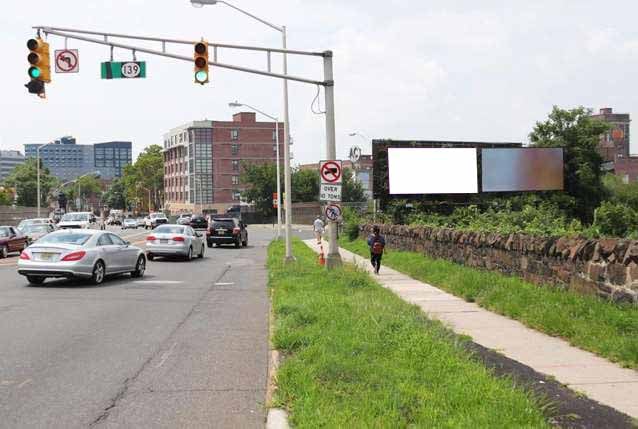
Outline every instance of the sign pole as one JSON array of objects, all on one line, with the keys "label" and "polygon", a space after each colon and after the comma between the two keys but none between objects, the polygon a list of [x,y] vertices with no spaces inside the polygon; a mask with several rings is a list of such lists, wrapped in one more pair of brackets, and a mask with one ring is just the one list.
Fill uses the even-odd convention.
[{"label": "sign pole", "polygon": [[[324,54],[324,78],[326,82],[325,91],[326,129],[327,145],[326,149],[327,158],[331,160],[336,159],[336,143],[335,120],[334,95],[333,67],[332,52],[329,51]],[[342,265],[341,255],[340,257],[337,235],[337,222],[329,221],[329,244],[326,262],[327,269],[333,269]]]}]

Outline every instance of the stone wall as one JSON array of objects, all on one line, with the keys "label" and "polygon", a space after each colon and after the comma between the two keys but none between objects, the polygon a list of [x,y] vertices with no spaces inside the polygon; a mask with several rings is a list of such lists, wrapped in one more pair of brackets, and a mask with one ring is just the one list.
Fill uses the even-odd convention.
[{"label": "stone wall", "polygon": [[[638,306],[638,240],[615,239],[553,238],[516,234],[505,235],[494,233],[463,232],[445,228],[423,227],[412,227],[400,225],[380,225],[382,233],[385,237],[388,248],[418,252],[436,258],[444,259],[468,266],[499,271],[506,274],[516,275],[538,284],[546,284],[573,289],[581,293],[597,295],[615,301],[631,302]],[[371,233],[372,225],[361,226],[361,235],[366,237]]]}]

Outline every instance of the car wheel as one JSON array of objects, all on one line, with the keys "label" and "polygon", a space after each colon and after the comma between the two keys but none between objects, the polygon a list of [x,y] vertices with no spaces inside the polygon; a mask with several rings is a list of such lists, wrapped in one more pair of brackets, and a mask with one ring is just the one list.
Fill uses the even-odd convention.
[{"label": "car wheel", "polygon": [[205,250],[205,246],[202,244],[200,253],[198,257],[201,259],[204,257]]},{"label": "car wheel", "polygon": [[193,252],[192,247],[189,247],[188,253],[186,257],[186,261],[190,261],[192,260]]},{"label": "car wheel", "polygon": [[131,274],[132,277],[137,278],[143,277],[145,272],[146,262],[144,256],[140,255],[138,258],[136,265],[136,269]]},{"label": "car wheel", "polygon": [[7,258],[8,254],[8,250],[6,246],[2,246],[1,248],[0,246],[0,259],[2,259]]},{"label": "car wheel", "polygon": [[91,278],[91,282],[95,285],[99,285],[104,282],[105,272],[105,266],[103,262],[101,261],[97,261],[93,269],[92,277]]},{"label": "car wheel", "polygon": [[27,276],[27,280],[30,284],[35,285],[39,285],[43,284],[46,278],[45,277]]},{"label": "car wheel", "polygon": [[147,254],[147,260],[149,261],[153,261],[154,259],[154,255],[150,254]]}]

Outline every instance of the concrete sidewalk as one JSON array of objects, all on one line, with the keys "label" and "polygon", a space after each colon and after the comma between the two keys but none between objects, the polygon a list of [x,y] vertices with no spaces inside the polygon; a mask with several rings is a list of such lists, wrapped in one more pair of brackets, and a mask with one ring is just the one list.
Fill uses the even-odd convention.
[{"label": "concrete sidewalk", "polygon": [[[432,286],[414,279],[382,265],[380,275],[374,277],[382,286],[391,290],[405,301],[417,305],[432,318],[442,321],[457,333],[471,336],[474,342],[493,350],[549,376],[594,400],[618,410],[634,418],[638,418],[638,372],[623,368],[591,353],[572,346],[564,340],[549,336],[529,328],[518,322],[491,312]],[[370,261],[340,247],[340,254],[345,262],[351,262],[373,274],[373,270]],[[320,251],[315,240],[305,240],[306,244],[315,251]],[[323,249],[327,251],[328,243],[324,242]]]}]

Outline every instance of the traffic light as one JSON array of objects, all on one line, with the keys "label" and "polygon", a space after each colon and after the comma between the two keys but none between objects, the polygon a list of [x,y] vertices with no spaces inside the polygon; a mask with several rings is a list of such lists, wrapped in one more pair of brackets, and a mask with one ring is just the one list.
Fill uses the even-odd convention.
[{"label": "traffic light", "polygon": [[194,45],[194,78],[196,83],[203,85],[209,82],[208,48],[208,42],[202,40]]},{"label": "traffic light", "polygon": [[31,81],[25,85],[30,93],[38,94],[40,97],[44,98],[45,94],[45,83],[50,83],[51,81],[50,61],[49,44],[39,37],[36,38],[28,39],[27,46],[30,51],[27,58],[30,65],[28,72]]}]

